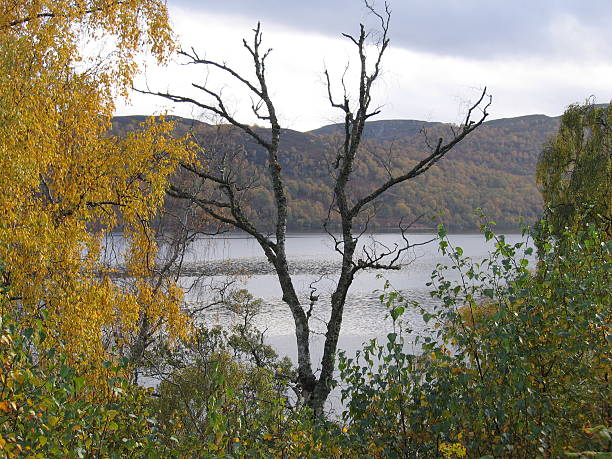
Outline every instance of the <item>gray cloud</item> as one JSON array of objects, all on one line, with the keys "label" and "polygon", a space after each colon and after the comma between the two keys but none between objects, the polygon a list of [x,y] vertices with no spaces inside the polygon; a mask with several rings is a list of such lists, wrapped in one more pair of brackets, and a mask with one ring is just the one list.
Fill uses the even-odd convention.
[{"label": "gray cloud", "polygon": [[[612,53],[612,1],[608,0],[442,0],[395,0],[390,2],[392,11],[392,45],[442,55],[483,59],[514,56],[555,57],[609,57]],[[311,0],[307,1],[251,0],[171,0],[170,4],[179,6],[186,10],[240,16],[257,21],[278,23],[291,28],[337,36],[342,32],[355,32],[359,22],[376,25],[366,13],[361,0]],[[377,0],[375,5],[382,7],[382,0]]]}]

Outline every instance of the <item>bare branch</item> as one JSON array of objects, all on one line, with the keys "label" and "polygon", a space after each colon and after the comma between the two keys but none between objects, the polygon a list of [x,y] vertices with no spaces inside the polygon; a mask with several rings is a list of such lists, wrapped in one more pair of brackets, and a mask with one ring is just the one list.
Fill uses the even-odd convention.
[{"label": "bare branch", "polygon": [[189,64],[198,64],[209,65],[224,71],[229,74],[234,78],[242,83],[250,89],[254,93],[261,97],[261,90],[255,87],[250,81],[243,77],[237,72],[228,66],[224,63],[219,63],[215,61],[204,59],[199,58],[196,52],[192,49],[192,54],[182,50],[178,52],[178,54],[187,57],[191,59],[191,63],[190,61]]},{"label": "bare branch", "polygon": [[342,33],[342,37],[343,36],[347,38],[352,41],[355,45],[359,46],[359,41],[351,35],[346,33]]},{"label": "bare branch", "polygon": [[[357,201],[350,211],[351,215],[356,216],[366,203],[367,204],[375,199],[387,190],[395,185],[416,177],[427,171],[457,144],[482,124],[488,116],[487,110],[491,103],[491,96],[488,95],[487,102],[484,106],[480,106],[487,95],[485,87],[477,103],[470,107],[464,123],[457,135],[452,138],[449,142],[443,144],[443,138],[439,138],[436,146],[431,154],[422,160],[409,171],[396,177],[390,179],[378,188],[366,196]],[[481,108],[482,114],[478,121],[471,121],[471,115],[476,108]]]},{"label": "bare branch", "polygon": [[[271,143],[264,139],[258,134],[248,125],[238,122],[233,116],[228,113],[223,104],[217,107],[199,101],[190,97],[176,95],[168,93],[157,92],[135,88],[133,88],[134,91],[143,94],[153,95],[164,98],[176,103],[188,103],[210,112],[215,113],[233,125],[239,128],[256,140],[261,145],[267,148]],[[197,84],[191,84],[195,87],[202,90],[208,94],[212,95],[217,101],[222,101],[221,97],[217,94]]]},{"label": "bare branch", "polygon": [[343,104],[335,103],[332,94],[330,77],[327,69],[325,69],[324,74],[326,78],[327,86],[328,98],[330,103],[334,108],[338,108],[344,111],[344,112],[348,112],[348,107],[346,103],[346,97]]}]

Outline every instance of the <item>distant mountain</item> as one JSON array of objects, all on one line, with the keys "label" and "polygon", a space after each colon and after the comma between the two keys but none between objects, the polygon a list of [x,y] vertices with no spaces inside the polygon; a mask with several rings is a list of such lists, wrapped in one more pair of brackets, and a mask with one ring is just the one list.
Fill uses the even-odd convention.
[{"label": "distant mountain", "polygon": [[[535,167],[543,145],[558,130],[559,118],[542,115],[530,115],[512,118],[492,120],[485,123],[425,174],[384,194],[376,205],[375,214],[370,223],[371,228],[395,228],[400,218],[410,221],[420,215],[426,216],[420,222],[425,226],[432,226],[431,215],[443,212],[442,221],[453,230],[470,230],[478,227],[473,209],[480,208],[503,229],[516,229],[521,215],[529,223],[540,217],[542,201],[535,183]],[[289,228],[295,230],[319,230],[328,210],[332,193],[330,174],[331,166],[340,142],[343,125],[333,124],[308,132],[282,131],[280,150],[281,162],[290,200]],[[354,198],[366,194],[390,175],[410,167],[426,155],[428,150],[426,139],[451,136],[449,124],[411,120],[382,120],[366,123],[363,147],[351,184]],[[177,135],[192,130],[200,143],[211,152],[239,152],[244,159],[238,168],[246,177],[261,175],[261,185],[265,185],[266,152],[252,139],[232,126],[218,127],[192,120],[175,117]],[[273,214],[271,193],[263,186],[252,194],[252,218],[265,225]],[[119,135],[137,128],[145,117],[128,116],[113,118],[114,132]],[[268,129],[255,128],[261,135],[269,135]],[[216,167],[214,154],[208,167]]]},{"label": "distant mountain", "polygon": [[[143,115],[132,115],[128,116],[116,116],[112,118],[113,132],[116,135],[123,135],[131,131],[139,129],[142,123],[146,122],[151,117]],[[205,130],[211,127],[211,125],[197,120],[170,115],[165,117],[166,120],[174,122],[177,133],[183,134],[191,130],[197,130],[195,131]]]},{"label": "distant mountain", "polygon": [[[442,123],[436,123],[413,120],[380,120],[366,123],[364,134],[364,139],[375,139],[381,141],[391,141],[401,137],[412,136],[418,133],[423,129],[429,128]],[[312,134],[319,135],[341,134],[344,128],[344,124],[331,124],[309,132]]]}]

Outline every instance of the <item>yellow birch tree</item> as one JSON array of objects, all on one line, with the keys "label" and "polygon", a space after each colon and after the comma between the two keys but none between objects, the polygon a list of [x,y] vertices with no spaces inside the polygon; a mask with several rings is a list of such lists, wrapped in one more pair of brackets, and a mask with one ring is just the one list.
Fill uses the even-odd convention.
[{"label": "yellow birch tree", "polygon": [[[2,283],[10,286],[10,300],[7,304],[24,321],[44,314],[54,342],[64,341],[68,352],[95,362],[105,357],[110,346],[122,345],[137,333],[143,318],[171,333],[180,333],[185,323],[180,310],[181,290],[169,281],[156,288],[147,279],[156,257],[156,244],[149,223],[163,201],[166,182],[179,160],[187,158],[189,149],[170,137],[170,124],[153,122],[121,140],[108,135],[116,96],[125,96],[138,69],[136,56],[143,51],[151,52],[159,61],[164,61],[174,48],[166,5],[162,0],[0,0],[0,261],[3,265]],[[121,228],[129,248],[124,258],[131,282],[111,282],[111,268],[100,262],[104,233]],[[92,44],[106,43],[107,54],[86,48]]]}]

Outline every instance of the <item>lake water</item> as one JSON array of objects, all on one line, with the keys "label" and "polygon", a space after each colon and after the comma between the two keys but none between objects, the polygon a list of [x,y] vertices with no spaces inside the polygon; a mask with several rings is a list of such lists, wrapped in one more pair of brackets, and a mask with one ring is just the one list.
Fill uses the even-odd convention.
[{"label": "lake water", "polygon": [[[187,290],[186,301],[194,305],[210,302],[210,291],[230,278],[234,281],[233,288],[244,288],[263,301],[261,312],[255,319],[255,325],[266,333],[266,339],[279,353],[295,360],[296,348],[293,332],[294,323],[288,307],[282,302],[280,286],[273,270],[256,241],[251,237],[228,236],[199,239],[190,246],[185,261],[185,275],[180,281]],[[409,301],[415,300],[428,309],[434,304],[426,284],[437,264],[449,264],[449,259],[438,252],[437,240],[426,245],[414,247],[404,256],[401,269],[396,271],[374,271],[360,272],[350,289],[346,304],[339,347],[351,354],[371,338],[383,338],[393,330],[386,308],[378,300],[386,280]],[[322,351],[326,320],[330,312],[329,301],[340,265],[340,255],[333,250],[333,240],[325,233],[288,234],[287,243],[288,258],[295,286],[304,304],[308,305],[311,283],[315,282],[319,299],[314,308],[311,320],[313,366],[319,361]],[[449,237],[451,244],[463,248],[465,254],[475,259],[487,257],[493,243],[486,243],[482,234],[456,234]],[[388,247],[402,243],[400,234],[387,233],[365,236],[362,241],[369,246],[383,244]],[[218,308],[205,312],[205,322],[229,326],[238,319],[223,309]],[[420,312],[408,308],[403,318],[406,324],[418,334],[424,327]],[[408,234],[410,244],[419,244],[434,238],[434,234]],[[505,237],[509,243],[520,242],[520,234],[510,234]],[[449,271],[447,277],[453,279],[455,271]]]},{"label": "lake water", "polygon": [[[288,308],[282,301],[280,286],[272,268],[254,238],[235,235],[219,237],[202,237],[190,245],[185,256],[180,283],[185,289],[185,301],[192,307],[201,307],[209,304],[218,288],[231,280],[233,289],[247,289],[253,296],[262,300],[261,312],[254,318],[254,324],[265,333],[266,341],[282,356],[286,356],[295,362],[296,354],[293,319]],[[392,271],[365,271],[358,274],[348,294],[338,348],[352,355],[373,337],[383,341],[393,328],[387,309],[381,304],[379,297],[386,281],[409,301],[417,301],[426,309],[431,309],[435,301],[429,294],[431,288],[426,286],[436,265],[450,265],[449,258],[439,253],[437,240],[428,244],[414,246],[401,261],[401,269]],[[294,284],[304,304],[309,305],[310,285],[315,285],[319,299],[311,316],[311,354],[313,367],[316,371],[322,353],[326,320],[330,312],[329,301],[340,265],[341,257],[333,248],[333,240],[329,235],[320,233],[295,233],[287,236],[287,252]],[[449,242],[455,247],[461,247],[465,254],[476,261],[485,258],[493,247],[493,241],[486,242],[482,234],[454,234],[449,236]],[[203,311],[200,320],[209,325],[217,324],[229,328],[240,319],[224,307],[212,307]],[[362,243],[369,247],[392,247],[403,242],[399,234],[381,233],[362,237]],[[425,334],[425,325],[418,310],[408,307],[402,318],[405,326],[413,330],[412,336]],[[108,263],[120,263],[125,249],[124,238],[112,236],[107,241]],[[342,404],[337,387],[330,395],[326,409],[332,414],[341,412]],[[420,244],[435,238],[434,233],[408,234],[410,244]],[[506,234],[506,242],[513,244],[522,240],[520,234]],[[406,338],[406,352],[417,352],[408,334]],[[140,382],[146,385],[155,385],[159,381],[154,378],[145,378]],[[457,271],[449,270],[446,274],[448,280],[458,279]]]}]

